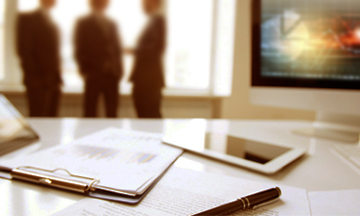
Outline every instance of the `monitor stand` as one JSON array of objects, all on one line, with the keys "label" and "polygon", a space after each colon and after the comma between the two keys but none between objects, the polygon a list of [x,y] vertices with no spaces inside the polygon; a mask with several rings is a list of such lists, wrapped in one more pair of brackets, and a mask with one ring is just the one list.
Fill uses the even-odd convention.
[{"label": "monitor stand", "polygon": [[342,114],[326,113],[317,113],[317,118],[312,127],[308,128],[299,129],[294,131],[296,133],[309,136],[324,138],[329,139],[351,143],[355,143],[358,144],[360,140],[360,116],[346,115]]}]

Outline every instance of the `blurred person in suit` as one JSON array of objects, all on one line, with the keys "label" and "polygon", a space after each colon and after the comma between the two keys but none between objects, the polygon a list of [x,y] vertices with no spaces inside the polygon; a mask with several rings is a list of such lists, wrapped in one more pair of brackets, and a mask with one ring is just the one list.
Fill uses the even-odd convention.
[{"label": "blurred person in suit", "polygon": [[80,72],[85,82],[84,109],[84,117],[96,117],[99,97],[103,93],[105,101],[107,117],[112,118],[117,117],[117,111],[119,103],[119,83],[123,74],[122,49],[122,44],[118,32],[116,23],[106,16],[105,12],[109,4],[109,0],[88,0],[91,8],[91,13],[79,19],[76,25],[74,38],[75,42],[75,57],[79,67]]},{"label": "blurred person in suit", "polygon": [[139,118],[162,118],[161,111],[162,90],[165,86],[163,66],[163,56],[166,46],[166,26],[165,19],[160,11],[162,0],[143,0],[143,9],[148,17],[148,22],[139,39],[136,47],[134,50],[128,49],[125,51],[134,55],[135,59],[134,66],[129,80],[133,83],[133,98],[137,113]]},{"label": "blurred person in suit", "polygon": [[58,28],[52,19],[49,12],[56,4],[56,0],[40,0],[40,8],[34,11],[20,14],[18,16],[16,28],[17,33],[16,42],[17,52],[21,63],[23,74],[23,80],[26,90],[29,108],[29,115],[32,117],[53,117],[57,116],[61,93],[62,78],[61,77],[60,46],[59,33]]}]

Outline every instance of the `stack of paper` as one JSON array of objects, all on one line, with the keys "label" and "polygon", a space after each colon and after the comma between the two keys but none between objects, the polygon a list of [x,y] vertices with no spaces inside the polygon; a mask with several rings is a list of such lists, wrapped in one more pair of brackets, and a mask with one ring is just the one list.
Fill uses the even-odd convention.
[{"label": "stack of paper", "polygon": [[[225,176],[187,170],[173,167],[166,175],[138,206],[131,206],[91,199],[85,199],[54,215],[55,216],[73,215],[74,216],[108,216],[115,215],[119,216],[136,215],[146,216],[161,215],[176,215],[183,216],[198,212],[255,192],[270,188],[276,186],[263,183]],[[232,215],[261,215],[265,216],[290,215],[300,215],[302,216],[311,215],[306,190],[302,189],[284,186],[279,186],[283,193],[281,200],[272,204],[256,210],[240,211]]]},{"label": "stack of paper", "polygon": [[313,216],[336,215],[344,215],[348,216],[355,215],[360,215],[360,207],[359,203],[360,199],[360,190],[344,190],[340,191],[327,191],[309,192],[309,198],[311,206],[312,214]]}]

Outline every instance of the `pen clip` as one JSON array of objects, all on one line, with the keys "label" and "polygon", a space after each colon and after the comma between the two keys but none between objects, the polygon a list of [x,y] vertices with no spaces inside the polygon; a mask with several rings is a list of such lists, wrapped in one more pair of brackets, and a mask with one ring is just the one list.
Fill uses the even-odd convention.
[{"label": "pen clip", "polygon": [[279,200],[281,198],[275,198],[275,199],[268,201],[252,207],[253,210],[257,209],[270,204],[275,202]]},{"label": "pen clip", "polygon": [[[82,193],[86,193],[90,191],[94,191],[95,190],[94,186],[100,182],[98,179],[88,177],[79,175],[75,175],[69,172],[68,170],[60,168],[53,170],[49,170],[28,166],[22,166],[24,167],[19,167],[13,170],[12,170],[11,174],[12,178],[27,181],[44,185],[58,188],[72,191]],[[84,180],[91,181],[90,184],[85,183],[80,181],[65,179],[59,177],[41,173],[28,171],[29,170],[34,170],[54,174],[59,171],[63,171],[67,173],[70,177]]]}]

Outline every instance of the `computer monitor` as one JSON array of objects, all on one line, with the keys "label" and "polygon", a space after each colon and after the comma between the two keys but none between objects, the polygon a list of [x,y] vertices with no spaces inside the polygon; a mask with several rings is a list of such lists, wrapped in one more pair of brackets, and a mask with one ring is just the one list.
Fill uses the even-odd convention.
[{"label": "computer monitor", "polygon": [[315,110],[317,114],[317,120],[312,128],[303,129],[296,132],[352,142],[359,141],[360,125],[360,1],[354,0],[252,0],[252,77],[251,100],[253,104],[310,110]]}]

